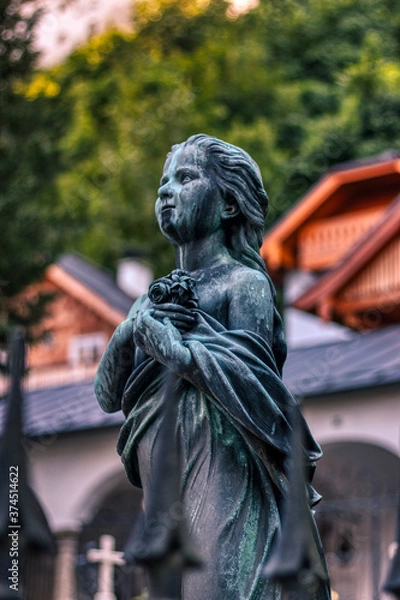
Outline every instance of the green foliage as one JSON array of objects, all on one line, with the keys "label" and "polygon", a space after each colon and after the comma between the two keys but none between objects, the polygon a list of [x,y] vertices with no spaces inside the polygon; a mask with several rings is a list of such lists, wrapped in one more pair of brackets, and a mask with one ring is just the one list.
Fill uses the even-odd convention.
[{"label": "green foliage", "polygon": [[158,276],[173,266],[171,250],[158,233],[153,208],[163,161],[170,146],[201,130],[245,147],[260,164],[271,204],[268,226],[294,203],[332,164],[400,147],[399,99],[400,7],[388,0],[261,0],[257,8],[233,19],[224,0],[136,0],[133,12],[133,34],[112,30],[94,38],[51,72],[39,73],[20,93],[30,101],[47,107],[42,133],[50,150],[56,145],[63,171],[45,181],[37,174],[37,197],[44,198],[41,204],[50,215],[49,198],[52,202],[52,218],[75,225],[67,244],[112,269],[125,248],[132,247],[147,252]]},{"label": "green foliage", "polygon": [[278,145],[287,149],[288,164],[282,190],[285,200],[282,207],[287,208],[297,199],[331,166],[336,163],[377,154],[392,148],[400,150],[400,117],[398,97],[400,42],[400,7],[388,1],[366,0],[284,0],[280,3],[262,2],[259,9],[266,32],[271,60],[284,65],[281,78],[276,89],[277,93],[292,99],[292,103],[278,103],[287,113],[272,116],[280,122],[278,138]]},{"label": "green foliage", "polygon": [[[62,106],[58,105],[58,111],[49,110],[49,102],[58,85],[48,78],[46,91],[40,98],[26,97],[20,92],[29,84],[37,55],[32,51],[32,32],[39,14],[23,12],[25,0],[0,0],[0,114],[0,213],[1,235],[0,272],[0,345],[5,343],[9,328],[15,325],[23,325],[27,330],[29,340],[33,331],[32,327],[41,320],[44,313],[47,298],[42,295],[23,302],[18,296],[26,286],[39,278],[47,264],[53,260],[60,246],[60,233],[55,227],[57,221],[54,217],[58,201],[54,180],[59,161],[58,140],[64,115]],[[41,74],[36,81],[37,87],[44,78]]]},{"label": "green foliage", "polygon": [[[111,31],[91,40],[50,74],[61,92],[54,100],[54,111],[60,97],[71,104],[72,123],[59,145],[67,168],[58,180],[58,191],[63,203],[76,215],[80,225],[70,244],[83,253],[112,268],[124,249],[130,246],[147,251],[157,274],[165,272],[174,264],[171,250],[159,234],[154,215],[154,204],[163,163],[169,148],[194,133],[203,131],[223,137],[239,144],[248,143],[248,148],[272,176],[271,166],[277,162],[274,144],[275,130],[265,119],[265,109],[273,100],[270,90],[275,84],[275,75],[266,70],[264,39],[251,39],[245,23],[242,19],[229,20],[226,15],[227,4],[221,0],[200,4],[168,1],[135,3],[135,31],[132,35]],[[236,41],[244,36],[246,52]],[[251,78],[242,77],[245,72],[254,73]]]}]

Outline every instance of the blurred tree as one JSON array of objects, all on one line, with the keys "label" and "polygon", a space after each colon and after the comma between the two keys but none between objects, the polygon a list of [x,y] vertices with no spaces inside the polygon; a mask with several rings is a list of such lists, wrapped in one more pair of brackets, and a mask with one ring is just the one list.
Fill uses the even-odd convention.
[{"label": "blurred tree", "polygon": [[400,4],[385,0],[284,0],[280,3],[261,0],[258,15],[263,24],[271,62],[282,65],[282,75],[277,89],[278,107],[284,107],[285,115],[270,115],[280,123],[278,145],[287,149],[287,170],[281,193],[285,198],[284,206],[288,207],[297,199],[333,164],[376,154],[392,148],[400,150],[400,118],[398,90],[400,81]]},{"label": "blurred tree", "polygon": [[[157,275],[164,272],[174,264],[171,250],[159,234],[154,215],[154,204],[163,162],[170,147],[194,133],[205,131],[244,145],[261,163],[265,174],[272,180],[272,173],[279,170],[274,143],[274,128],[266,120],[275,75],[266,69],[264,38],[253,39],[245,20],[227,18],[228,4],[222,0],[208,2],[149,0],[135,3],[133,33],[110,31],[91,40],[64,63],[47,74],[39,73],[26,93],[32,94],[41,78],[47,76],[62,90],[52,104],[56,113],[60,101],[71,104],[72,121],[59,147],[66,167],[57,182],[61,204],[69,206],[81,224],[69,241],[75,249],[112,268],[126,247],[147,251]],[[238,38],[246,45],[245,52],[238,43]]]},{"label": "blurred tree", "polygon": [[400,7],[387,0],[260,0],[258,8],[236,16],[224,0],[135,0],[131,33],[112,31],[92,39],[52,72],[38,74],[24,94],[43,98],[47,85],[54,84],[60,91],[49,103],[49,114],[60,115],[69,105],[71,120],[59,146],[65,171],[57,177],[56,203],[79,223],[70,239],[71,247],[112,268],[126,246],[147,251],[157,275],[172,267],[172,254],[157,232],[153,208],[163,161],[170,146],[201,130],[245,147],[260,164],[271,201],[269,225],[291,206],[329,166],[340,161],[357,158],[400,146],[400,131],[398,90],[399,74]]},{"label": "blurred tree", "polygon": [[45,84],[44,91],[40,99],[28,98],[21,93],[21,89],[32,77],[37,56],[32,49],[32,32],[39,16],[25,0],[0,0],[0,174],[0,213],[1,235],[0,273],[0,346],[5,343],[9,328],[14,325],[25,326],[29,339],[39,333],[35,325],[41,321],[47,300],[43,295],[23,300],[18,296],[26,286],[39,278],[47,264],[52,261],[60,245],[60,231],[56,231],[57,196],[54,187],[54,179],[59,163],[57,140],[61,125],[64,121],[62,107],[58,106],[58,112],[47,113],[48,102],[58,91],[58,84],[42,75],[36,78],[36,85]]}]

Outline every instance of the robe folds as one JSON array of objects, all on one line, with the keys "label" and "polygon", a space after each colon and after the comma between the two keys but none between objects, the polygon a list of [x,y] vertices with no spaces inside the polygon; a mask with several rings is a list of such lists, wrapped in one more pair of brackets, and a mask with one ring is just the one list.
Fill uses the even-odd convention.
[{"label": "robe folds", "polygon": [[[177,404],[177,429],[182,461],[182,492],[191,538],[206,566],[201,570],[184,575],[182,600],[277,600],[281,599],[280,586],[262,578],[262,571],[280,528],[282,503],[287,489],[287,464],[291,448],[290,409],[298,410],[297,402],[283,384],[274,354],[267,342],[252,331],[228,330],[203,311],[196,309],[197,319],[195,326],[183,336],[184,344],[191,354],[191,365],[177,376],[174,397]],[[125,385],[122,403],[126,421],[121,430],[117,447],[130,481],[146,491],[154,472],[154,461],[162,418],[162,407],[166,371],[160,364],[137,349],[132,373]],[[321,451],[302,418],[304,433],[304,453],[311,480],[315,460],[320,457]],[[309,483],[310,506],[320,499]],[[312,598],[324,600],[330,597],[325,589]]]}]

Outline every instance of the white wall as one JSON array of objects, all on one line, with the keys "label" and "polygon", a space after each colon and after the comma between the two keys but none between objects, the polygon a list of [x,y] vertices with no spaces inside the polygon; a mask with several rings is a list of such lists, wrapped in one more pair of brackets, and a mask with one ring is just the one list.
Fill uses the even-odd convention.
[{"label": "white wall", "polygon": [[319,317],[291,307],[290,305],[308,289],[313,285],[318,278],[315,274],[298,270],[293,270],[286,273],[284,279],[284,299],[285,307],[284,316],[286,340],[289,348],[294,348],[315,345],[348,339],[353,335],[353,332],[347,328],[332,322],[324,322]]},{"label": "white wall", "polygon": [[118,434],[118,427],[104,430],[74,433],[42,438],[33,442],[27,449],[31,464],[32,484],[41,502],[53,532],[79,529],[81,525],[91,514],[104,495],[126,476],[115,446]]},{"label": "white wall", "polygon": [[344,441],[354,441],[363,442],[379,446],[399,455],[400,437],[400,386],[384,386],[386,387],[361,390],[305,400],[303,407],[304,413],[311,430],[321,445]]}]

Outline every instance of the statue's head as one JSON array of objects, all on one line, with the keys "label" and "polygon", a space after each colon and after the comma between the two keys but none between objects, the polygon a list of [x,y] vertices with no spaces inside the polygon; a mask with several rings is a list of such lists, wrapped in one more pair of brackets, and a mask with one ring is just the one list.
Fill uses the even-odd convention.
[{"label": "statue's head", "polygon": [[207,176],[207,181],[215,198],[215,202],[209,201],[210,212],[215,208],[210,206],[217,202],[217,197],[222,199],[220,224],[224,228],[226,245],[232,256],[241,262],[257,268],[265,268],[259,254],[264,228],[264,223],[268,205],[268,198],[263,186],[259,167],[249,154],[240,148],[214,137],[203,134],[198,134],[190,137],[183,143],[173,146],[166,160],[166,169],[177,156],[193,157],[193,163],[201,169]]}]

